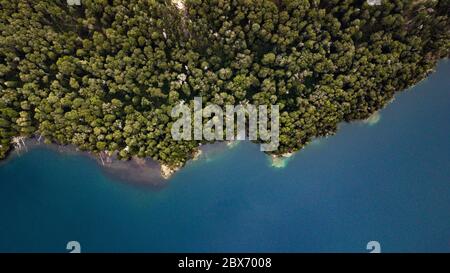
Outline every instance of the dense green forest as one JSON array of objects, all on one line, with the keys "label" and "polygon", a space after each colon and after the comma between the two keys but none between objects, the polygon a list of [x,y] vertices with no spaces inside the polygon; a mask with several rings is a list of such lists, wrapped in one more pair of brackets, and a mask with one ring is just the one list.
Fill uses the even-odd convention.
[{"label": "dense green forest", "polygon": [[75,145],[81,149],[94,152],[117,151],[120,158],[127,159],[132,156],[149,157],[169,165],[182,164],[192,156],[201,141],[174,141],[171,136],[171,108],[182,100],[189,101],[200,95],[206,103],[210,102],[220,105],[247,102],[254,104],[278,104],[280,108],[280,148],[275,154],[297,151],[314,138],[334,134],[340,122],[367,118],[388,103],[397,91],[403,90],[427,76],[440,58],[448,57],[450,45],[450,0],[381,0],[382,5],[371,6],[363,0],[185,0],[183,5],[161,0],[82,0],[82,6],[68,6],[65,0],[0,0],[0,159],[12,149],[14,136],[39,136],[50,142]]}]

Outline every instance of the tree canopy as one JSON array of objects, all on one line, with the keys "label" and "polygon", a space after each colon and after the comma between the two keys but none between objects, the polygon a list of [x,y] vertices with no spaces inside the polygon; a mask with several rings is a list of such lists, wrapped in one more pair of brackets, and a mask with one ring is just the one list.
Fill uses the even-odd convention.
[{"label": "tree canopy", "polygon": [[171,108],[182,100],[187,102],[200,95],[207,102],[223,105],[246,101],[255,104],[278,104],[280,108],[280,146],[276,154],[297,151],[314,138],[335,133],[339,122],[366,118],[387,104],[397,91],[403,90],[427,76],[440,58],[449,57],[450,39],[450,1],[389,0],[375,7],[362,0],[185,0],[183,10],[170,1],[142,0],[83,0],[81,6],[68,6],[65,0],[16,1],[0,0],[0,159],[11,149],[13,137],[38,135],[53,143],[77,145],[80,149],[95,152],[116,151],[123,160],[134,156],[149,157],[167,164],[183,164],[203,141],[174,141],[171,136]]}]

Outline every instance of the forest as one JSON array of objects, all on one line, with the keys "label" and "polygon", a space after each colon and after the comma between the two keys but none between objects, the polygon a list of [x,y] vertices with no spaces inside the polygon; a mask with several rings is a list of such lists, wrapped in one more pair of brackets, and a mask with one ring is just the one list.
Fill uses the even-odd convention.
[{"label": "forest", "polygon": [[0,158],[6,158],[18,137],[37,137],[62,145],[72,145],[95,154],[106,152],[124,160],[134,157],[149,158],[170,166],[183,165],[206,140],[176,141],[171,137],[171,108],[183,101],[189,103],[195,97],[202,97],[204,106],[211,102],[218,105],[246,103],[257,105],[280,105],[280,147],[271,154],[279,155],[300,150],[314,138],[334,134],[339,123],[365,119],[389,103],[397,92],[414,85],[432,72],[438,60],[450,56],[450,0],[382,0],[380,5],[370,5],[364,0],[178,0],[82,0],[79,6],[69,6],[66,0],[0,0]]}]

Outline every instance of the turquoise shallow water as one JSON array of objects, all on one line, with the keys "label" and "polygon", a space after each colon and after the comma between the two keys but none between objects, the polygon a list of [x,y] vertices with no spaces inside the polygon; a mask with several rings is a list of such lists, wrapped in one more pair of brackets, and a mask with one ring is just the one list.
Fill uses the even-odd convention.
[{"label": "turquoise shallow water", "polygon": [[384,110],[378,123],[371,125],[361,123],[343,124],[337,135],[312,144],[292,158],[285,169],[272,168],[267,157],[260,152],[257,145],[244,143],[209,160],[195,161],[178,173],[163,190],[152,191],[119,182],[105,176],[93,160],[81,156],[68,156],[42,148],[35,149],[0,166],[0,251],[66,252],[67,241],[78,240],[84,252],[112,251],[151,252],[233,251],[246,252],[304,252],[309,251],[366,252],[367,241],[375,240],[380,242],[382,251],[389,252],[407,251],[450,252],[450,79],[450,61],[442,61],[434,74],[411,90],[402,93]]}]

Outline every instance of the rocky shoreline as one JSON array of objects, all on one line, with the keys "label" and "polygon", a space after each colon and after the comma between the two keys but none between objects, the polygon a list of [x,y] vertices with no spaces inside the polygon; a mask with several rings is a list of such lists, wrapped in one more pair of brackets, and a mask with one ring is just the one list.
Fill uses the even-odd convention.
[{"label": "rocky shoreline", "polygon": [[[107,151],[96,154],[87,151],[83,151],[73,145],[61,145],[54,143],[45,143],[44,139],[37,137],[26,138],[24,137],[18,137],[13,140],[14,148],[3,162],[5,162],[32,150],[38,148],[43,148],[67,155],[82,156],[88,157],[96,162],[104,174],[116,179],[138,185],[160,188],[165,186],[170,178],[183,168],[183,165],[170,166],[165,164],[162,164],[150,158],[141,158],[134,156],[128,160],[120,160],[117,156],[117,152],[109,152]],[[201,146],[195,152],[191,161],[195,161],[206,155],[208,157],[212,156],[219,151],[225,150],[228,146],[224,143],[216,143]]]},{"label": "rocky shoreline", "polygon": [[[195,161],[202,159],[209,161],[227,150],[237,147],[241,141],[227,141],[210,144],[201,145],[193,154],[191,159],[186,164],[172,165],[162,164],[150,158],[142,158],[135,156],[128,160],[119,160],[116,152],[105,151],[97,154],[88,151],[84,151],[73,145],[62,145],[54,143],[45,143],[44,139],[37,137],[26,138],[24,137],[18,137],[13,140],[14,148],[6,159],[2,163],[36,148],[43,148],[67,155],[74,156],[84,156],[95,161],[104,174],[114,179],[140,186],[149,186],[153,188],[161,188],[167,185],[168,181],[179,171],[187,165]],[[279,169],[285,167],[295,153],[286,153],[281,155],[269,155],[270,162],[271,167]]]},{"label": "rocky shoreline", "polygon": [[34,149],[41,148],[47,149],[70,156],[83,156],[95,161],[98,165],[104,174],[118,180],[132,183],[137,185],[157,187],[161,187],[167,184],[167,179],[164,178],[161,173],[161,165],[152,159],[133,157],[129,160],[119,160],[116,153],[103,152],[99,154],[95,154],[87,151],[83,151],[73,145],[61,145],[53,143],[46,143],[41,139],[34,137],[32,138],[17,138],[16,141],[19,141],[20,145],[15,144],[13,150],[8,157],[6,161],[21,155]]}]

